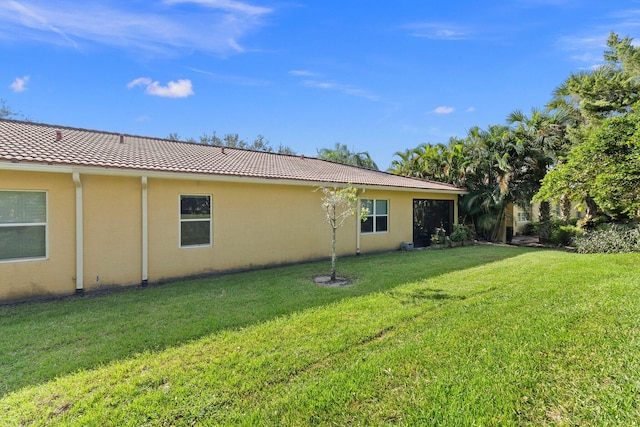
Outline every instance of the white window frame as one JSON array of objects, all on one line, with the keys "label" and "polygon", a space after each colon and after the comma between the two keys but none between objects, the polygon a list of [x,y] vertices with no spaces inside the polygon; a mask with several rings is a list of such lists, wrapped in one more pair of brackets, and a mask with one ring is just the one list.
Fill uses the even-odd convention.
[{"label": "white window frame", "polygon": [[[196,248],[209,247],[213,246],[213,198],[211,194],[180,194],[178,198],[178,232],[179,240],[178,238],[179,247],[187,249],[192,248]],[[209,242],[204,244],[195,244],[183,245],[182,240],[182,224],[188,222],[204,222],[209,221]],[[200,218],[194,219],[182,219],[182,201],[183,197],[209,197],[209,218],[207,219]]]},{"label": "white window frame", "polygon": [[45,252],[43,256],[0,259],[0,263],[10,263],[30,261],[45,260],[49,258],[49,224],[48,191],[44,190],[28,190],[0,189],[0,192],[9,192],[32,193],[43,193],[45,196],[45,222],[14,223],[4,223],[0,222],[0,228],[11,227],[45,227]]},{"label": "white window frame", "polygon": [[[368,212],[366,218],[372,217],[373,231],[363,231],[362,228],[364,221],[361,222],[360,226],[361,234],[380,234],[389,232],[390,224],[389,217],[390,219],[390,204],[388,199],[361,199],[361,207],[364,201],[371,201],[372,211]],[[387,217],[387,225],[386,230],[382,231],[377,231],[377,224],[376,217]],[[376,202],[381,201],[386,202],[387,214],[378,214],[376,211]]]}]

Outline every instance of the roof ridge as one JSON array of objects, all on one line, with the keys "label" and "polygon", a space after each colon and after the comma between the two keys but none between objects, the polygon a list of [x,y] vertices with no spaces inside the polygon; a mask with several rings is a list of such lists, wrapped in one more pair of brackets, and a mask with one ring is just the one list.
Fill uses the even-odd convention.
[{"label": "roof ridge", "polygon": [[298,158],[303,157],[309,159],[323,160],[315,157],[305,155],[281,153],[250,149],[250,148],[233,147],[216,144],[208,144],[195,141],[174,140],[174,139],[149,136],[101,130],[61,125],[58,125],[35,121],[0,118],[0,121],[29,125],[35,125],[56,130],[69,130],[107,135],[121,136],[173,143],[182,144],[194,145],[206,147],[214,147],[247,152],[261,153]]},{"label": "roof ridge", "polygon": [[42,127],[51,128],[55,130],[69,130],[89,132],[101,134],[112,135],[120,136],[119,135],[142,138],[153,139],[160,139],[162,138],[149,137],[116,132],[92,129],[61,125],[56,125],[42,122],[26,120],[18,120],[12,119],[0,118],[0,121],[18,123],[18,124],[33,125]]}]

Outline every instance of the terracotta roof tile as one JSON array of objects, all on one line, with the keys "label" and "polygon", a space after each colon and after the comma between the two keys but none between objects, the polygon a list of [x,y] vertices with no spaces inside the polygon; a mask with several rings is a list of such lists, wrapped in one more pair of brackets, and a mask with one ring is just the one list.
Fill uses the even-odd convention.
[{"label": "terracotta roof tile", "polygon": [[[294,156],[231,148],[206,145],[130,135],[124,135],[121,143],[121,134],[4,119],[0,119],[0,161],[24,162],[74,166],[87,166],[146,171],[156,171],[303,181],[379,186],[455,192],[464,191],[451,185],[406,177],[302,156]],[[60,131],[62,138],[56,141],[56,131]]]}]

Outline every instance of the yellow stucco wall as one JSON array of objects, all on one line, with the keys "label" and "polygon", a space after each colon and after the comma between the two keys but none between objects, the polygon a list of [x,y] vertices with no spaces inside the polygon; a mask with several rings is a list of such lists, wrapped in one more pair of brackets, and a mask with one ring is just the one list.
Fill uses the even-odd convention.
[{"label": "yellow stucco wall", "polygon": [[[387,233],[375,233],[371,234],[365,233],[361,234],[360,245],[362,253],[375,251],[399,249],[402,242],[413,242],[413,199],[453,200],[457,202],[457,195],[433,193],[379,190],[366,190],[360,197],[364,199],[381,199],[389,201],[388,207],[389,213],[389,229]],[[454,203],[454,220],[457,224],[457,203]]]},{"label": "yellow stucco wall", "polygon": [[[512,205],[513,223],[514,230],[516,234],[521,234],[529,222],[538,222],[540,218],[540,202],[536,202],[527,207],[526,209],[516,205]],[[571,218],[581,218],[585,215],[583,206],[581,203],[573,202],[571,204]],[[551,217],[555,219],[560,219],[560,206],[552,202],[550,211]],[[518,221],[518,212],[527,212],[529,219],[526,221]]]},{"label": "yellow stucco wall", "polygon": [[114,285],[140,284],[141,280],[142,238],[141,233],[142,214],[141,201],[142,187],[140,178],[87,175],[81,175],[83,194],[84,288],[88,290]]},{"label": "yellow stucco wall", "polygon": [[13,261],[0,261],[0,300],[9,300],[26,297],[62,294],[72,294],[75,290],[75,188],[70,174],[52,174],[17,172],[0,170],[0,190],[35,190],[47,192],[48,236],[48,259]]},{"label": "yellow stucco wall", "polygon": [[[148,182],[148,282],[219,271],[293,262],[329,257],[331,252],[331,231],[321,207],[321,193],[311,186],[252,183],[241,183],[149,177]],[[83,200],[83,281],[85,290],[140,283],[143,278],[142,211],[142,177],[111,176],[81,173]],[[0,300],[55,294],[72,294],[75,290],[75,188],[71,173],[41,173],[0,171],[0,188],[9,190],[32,189],[48,191],[49,234],[49,258],[45,260],[14,262],[0,262]],[[389,232],[359,235],[361,253],[399,249],[401,242],[413,240],[413,199],[457,200],[457,195],[368,189],[360,197],[368,199],[385,199],[389,201]],[[181,248],[179,244],[179,195],[212,195],[213,241],[211,246]],[[352,217],[338,232],[338,255],[356,254],[359,219]]]},{"label": "yellow stucco wall", "polygon": [[[312,187],[299,186],[227,183],[149,179],[149,280],[153,281],[185,275],[273,264],[287,263],[331,256],[331,228],[325,221],[324,213],[321,207],[321,194]],[[457,200],[457,196],[429,193],[368,190],[360,197],[364,198],[389,200],[389,232],[360,235],[361,253],[399,249],[401,242],[413,240],[413,198],[431,198],[445,200]],[[212,195],[213,229],[213,245],[209,247],[179,248],[179,222],[178,201],[181,194]],[[356,254],[358,218],[352,217],[337,231],[337,254]]]},{"label": "yellow stucco wall", "polygon": [[[149,281],[184,275],[186,271],[190,274],[291,262],[328,256],[330,252],[330,226],[324,223],[319,194],[310,187],[279,185],[224,183],[201,181],[167,180],[149,179]],[[212,195],[213,245],[209,247],[179,248],[179,198],[181,194]],[[355,253],[355,223],[351,222],[338,231],[338,253]]]}]

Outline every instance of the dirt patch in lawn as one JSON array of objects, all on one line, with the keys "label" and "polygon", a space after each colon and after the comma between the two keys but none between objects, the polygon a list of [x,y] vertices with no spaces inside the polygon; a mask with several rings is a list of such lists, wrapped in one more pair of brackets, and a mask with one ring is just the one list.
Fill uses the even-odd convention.
[{"label": "dirt patch in lawn", "polygon": [[316,285],[326,287],[338,287],[349,286],[353,284],[351,280],[345,277],[336,277],[336,279],[332,281],[331,276],[327,275],[320,275],[314,277],[314,281]]}]

